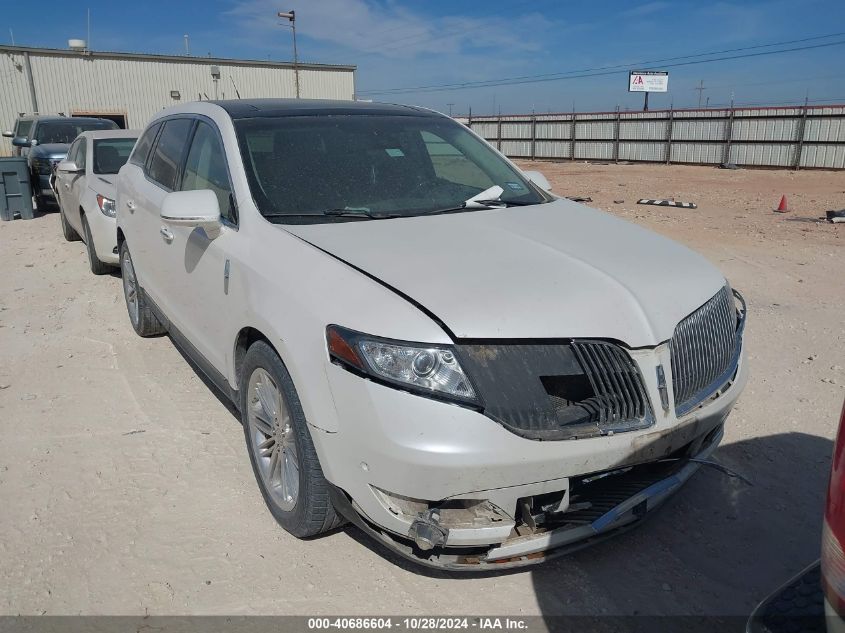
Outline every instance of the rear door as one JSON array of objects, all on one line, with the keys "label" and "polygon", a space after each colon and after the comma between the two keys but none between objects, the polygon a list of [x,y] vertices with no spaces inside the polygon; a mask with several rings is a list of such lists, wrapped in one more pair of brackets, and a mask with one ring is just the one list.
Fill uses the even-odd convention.
[{"label": "rear door", "polygon": [[230,351],[233,336],[228,330],[233,322],[231,318],[232,297],[229,293],[228,272],[237,262],[230,261],[234,243],[238,238],[236,209],[228,166],[221,137],[215,123],[201,116],[197,121],[181,173],[179,189],[184,191],[195,190],[212,190],[217,197],[224,227],[215,239],[209,239],[202,229],[173,225],[165,226],[172,238],[163,240],[162,263],[169,273],[161,278],[172,322],[201,354],[221,373],[225,373],[226,356]]},{"label": "rear door", "polygon": [[175,274],[165,262],[169,245],[160,216],[161,207],[165,196],[177,186],[183,159],[194,120],[185,116],[165,119],[141,176],[133,177],[134,195],[125,202],[132,220],[133,227],[127,237],[137,275],[143,289],[165,314],[169,319],[173,312],[166,291],[169,276]]}]

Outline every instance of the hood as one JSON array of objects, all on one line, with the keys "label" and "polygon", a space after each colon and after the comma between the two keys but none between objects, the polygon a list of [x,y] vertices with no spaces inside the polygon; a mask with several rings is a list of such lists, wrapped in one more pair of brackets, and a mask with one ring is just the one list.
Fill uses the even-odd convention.
[{"label": "hood", "polygon": [[60,143],[47,143],[37,145],[34,147],[30,148],[30,155],[34,157],[38,157],[59,158],[63,159],[66,157],[69,146],[68,144]]},{"label": "hood", "polygon": [[422,217],[283,227],[288,231],[390,285],[436,315],[457,338],[490,339],[539,338],[590,338],[617,339],[632,347],[653,346],[670,338],[677,323],[715,294],[726,282],[720,272],[702,257],[683,246],[640,227],[607,214],[567,200],[558,200],[547,204]]}]

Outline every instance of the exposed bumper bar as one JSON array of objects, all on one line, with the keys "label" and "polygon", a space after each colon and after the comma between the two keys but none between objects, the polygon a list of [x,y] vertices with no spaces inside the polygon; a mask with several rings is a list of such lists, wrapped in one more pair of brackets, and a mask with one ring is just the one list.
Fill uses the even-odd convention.
[{"label": "exposed bumper bar", "polygon": [[[699,467],[699,463],[691,461],[669,476],[656,482],[617,505],[587,525],[557,528],[548,532],[518,537],[485,551],[477,548],[470,552],[457,550],[453,555],[447,547],[440,556],[423,557],[418,555],[412,545],[382,531],[362,517],[342,490],[332,487],[331,492],[333,506],[349,520],[365,531],[377,541],[404,558],[429,567],[461,571],[487,571],[520,567],[539,563],[590,545],[636,525],[683,485]],[[698,460],[707,459],[719,444],[724,432],[720,429],[709,444],[692,457]]]}]

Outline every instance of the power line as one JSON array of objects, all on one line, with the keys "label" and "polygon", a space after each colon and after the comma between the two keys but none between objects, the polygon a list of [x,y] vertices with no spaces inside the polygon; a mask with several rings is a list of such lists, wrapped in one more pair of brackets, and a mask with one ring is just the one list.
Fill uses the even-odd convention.
[{"label": "power line", "polygon": [[[659,59],[643,61],[632,64],[624,64],[552,73],[468,82],[375,90],[361,90],[359,94],[399,94],[411,92],[436,92],[463,89],[534,83],[608,75],[624,72],[633,67],[644,69],[654,68],[650,65],[661,63],[666,67],[673,67],[790,52],[845,44],[845,40],[772,51],[767,51],[669,64],[663,63],[700,57],[767,48],[830,38],[845,35],[845,33],[830,34],[780,42]],[[627,69],[622,72],[616,69]]]}]

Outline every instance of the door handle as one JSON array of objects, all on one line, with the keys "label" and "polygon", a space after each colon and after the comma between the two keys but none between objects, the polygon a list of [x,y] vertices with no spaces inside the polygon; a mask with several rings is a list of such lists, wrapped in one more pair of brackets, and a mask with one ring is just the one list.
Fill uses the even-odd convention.
[{"label": "door handle", "polygon": [[174,234],[165,226],[160,227],[160,233],[165,241],[169,243],[174,239]]},{"label": "door handle", "polygon": [[133,200],[128,200],[126,203],[127,208],[131,211],[133,211],[136,209],[136,205]]}]

